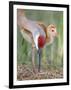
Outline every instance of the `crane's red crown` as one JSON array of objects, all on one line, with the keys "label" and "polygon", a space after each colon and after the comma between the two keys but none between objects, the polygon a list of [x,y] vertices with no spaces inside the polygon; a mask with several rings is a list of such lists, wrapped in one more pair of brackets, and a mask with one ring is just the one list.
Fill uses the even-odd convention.
[{"label": "crane's red crown", "polygon": [[39,48],[43,48],[46,42],[46,38],[44,36],[40,35],[38,38],[38,46]]}]

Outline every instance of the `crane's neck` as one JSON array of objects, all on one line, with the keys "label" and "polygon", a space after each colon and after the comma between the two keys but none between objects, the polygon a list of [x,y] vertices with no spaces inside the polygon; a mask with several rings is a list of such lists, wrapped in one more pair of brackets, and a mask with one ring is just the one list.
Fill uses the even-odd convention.
[{"label": "crane's neck", "polygon": [[52,43],[53,43],[54,39],[54,37],[50,35],[48,35],[46,39],[46,44],[48,45]]}]

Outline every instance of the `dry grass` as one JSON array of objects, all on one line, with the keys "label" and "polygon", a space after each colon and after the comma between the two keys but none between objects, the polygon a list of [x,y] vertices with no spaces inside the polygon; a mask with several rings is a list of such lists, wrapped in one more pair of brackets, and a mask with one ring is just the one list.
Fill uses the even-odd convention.
[{"label": "dry grass", "polygon": [[[39,79],[37,80],[44,79],[50,79],[63,78],[63,70],[61,69],[56,69],[50,68],[52,69],[42,70],[42,68],[39,74],[39,72],[35,73],[34,74],[33,70],[26,65],[21,65],[23,64],[17,66],[17,78],[19,81],[22,80],[32,80]],[[37,69],[36,68],[36,70],[37,70]]]}]

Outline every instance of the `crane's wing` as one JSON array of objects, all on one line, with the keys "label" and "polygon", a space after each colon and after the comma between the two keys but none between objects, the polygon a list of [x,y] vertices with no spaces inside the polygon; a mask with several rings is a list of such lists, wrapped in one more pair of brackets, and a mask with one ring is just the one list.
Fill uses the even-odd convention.
[{"label": "crane's wing", "polygon": [[18,20],[18,24],[20,28],[24,28],[30,32],[31,32],[34,36],[35,32],[37,32],[45,36],[45,31],[44,33],[43,29],[36,21],[30,20],[23,16],[19,16],[17,22]]},{"label": "crane's wing", "polygon": [[40,22],[42,21],[37,21],[37,24],[41,26],[46,33],[46,28],[47,28],[45,24],[46,23]]},{"label": "crane's wing", "polygon": [[[42,27],[35,21],[30,20],[25,17],[19,17],[18,20],[18,24],[20,28],[24,29],[26,33],[25,34],[27,33],[28,36],[29,31],[31,33],[36,47],[38,50],[38,40],[37,40],[39,36],[40,35],[44,35],[42,36],[46,37],[46,35],[43,29],[43,27]],[[22,31],[22,33],[23,33],[23,32]],[[23,36],[24,36],[24,35],[23,34]]]},{"label": "crane's wing", "polygon": [[47,31],[46,28],[47,28],[45,24],[42,22],[38,21],[37,23],[41,28],[42,26],[43,30],[45,33],[46,35]]},{"label": "crane's wing", "polygon": [[20,31],[24,39],[30,43],[32,43],[33,39],[32,33],[30,32],[26,29],[21,29]]}]

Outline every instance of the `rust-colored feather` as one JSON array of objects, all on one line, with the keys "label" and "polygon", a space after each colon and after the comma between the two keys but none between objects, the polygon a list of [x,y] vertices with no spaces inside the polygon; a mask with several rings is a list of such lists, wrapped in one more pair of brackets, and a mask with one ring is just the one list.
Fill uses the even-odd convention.
[{"label": "rust-colored feather", "polygon": [[37,24],[39,24],[43,29],[45,33],[46,37],[46,43],[49,42],[49,36],[48,38],[47,28],[45,24],[41,22],[37,22]]}]

